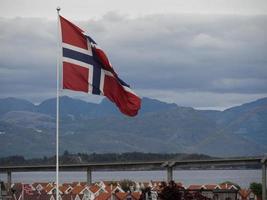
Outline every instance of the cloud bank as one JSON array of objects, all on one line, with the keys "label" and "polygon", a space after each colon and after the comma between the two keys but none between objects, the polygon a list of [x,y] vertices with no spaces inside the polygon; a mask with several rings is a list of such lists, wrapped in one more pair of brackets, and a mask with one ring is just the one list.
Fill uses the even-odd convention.
[{"label": "cloud bank", "polygon": [[[137,18],[129,18],[111,12],[98,19],[75,22],[90,34],[107,53],[112,63],[122,78],[131,85],[141,95],[164,100],[170,102],[175,102],[181,105],[203,108],[205,107],[224,108],[265,96],[267,96],[267,26],[267,16],[262,15],[254,16],[222,15],[149,15]],[[0,36],[0,89],[1,97],[14,96],[28,99],[35,102],[39,102],[44,99],[55,96],[56,77],[57,33],[55,21],[38,18],[16,18],[10,19],[0,18],[1,31]],[[96,100],[86,95],[76,94],[79,98]]]}]

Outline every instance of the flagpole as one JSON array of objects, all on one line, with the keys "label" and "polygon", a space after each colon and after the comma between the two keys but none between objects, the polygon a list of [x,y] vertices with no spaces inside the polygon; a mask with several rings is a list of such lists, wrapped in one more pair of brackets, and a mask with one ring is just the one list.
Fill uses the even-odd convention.
[{"label": "flagpole", "polygon": [[57,15],[58,33],[58,42],[57,47],[58,45],[57,62],[57,71],[56,69],[57,83],[56,102],[56,200],[59,200],[59,82],[60,64],[60,55],[59,55],[61,51],[60,50],[60,20],[59,15],[60,7],[57,7]]},{"label": "flagpole", "polygon": [[22,200],[24,200],[24,185],[22,181]]}]

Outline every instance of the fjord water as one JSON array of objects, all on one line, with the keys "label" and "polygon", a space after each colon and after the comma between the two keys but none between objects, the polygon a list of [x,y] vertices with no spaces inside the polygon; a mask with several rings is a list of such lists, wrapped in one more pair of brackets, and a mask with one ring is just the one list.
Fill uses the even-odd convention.
[{"label": "fjord water", "polygon": [[[193,184],[204,184],[213,183],[217,184],[221,183],[225,181],[230,181],[239,184],[243,188],[247,188],[251,182],[261,182],[261,170],[180,170],[178,171],[174,171],[174,179],[178,182],[182,182],[186,186]],[[111,181],[110,180],[116,181],[126,179],[142,182],[147,182],[151,180],[163,181],[166,180],[167,175],[166,171],[105,171],[101,172],[93,172],[92,174],[93,182],[103,180]],[[55,172],[22,172],[18,173],[12,173],[12,181],[15,182],[33,183],[34,182],[47,182],[55,180]],[[60,172],[60,182],[63,183],[77,181],[86,181],[86,172]],[[6,175],[0,173],[0,179],[6,181]]]}]

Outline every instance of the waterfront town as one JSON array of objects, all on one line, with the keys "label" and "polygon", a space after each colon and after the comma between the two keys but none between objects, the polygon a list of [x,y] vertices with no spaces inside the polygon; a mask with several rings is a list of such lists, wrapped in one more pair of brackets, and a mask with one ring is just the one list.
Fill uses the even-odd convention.
[{"label": "waterfront town", "polygon": [[[252,192],[252,190],[238,187],[240,186],[226,182],[221,184],[206,184],[200,185],[194,184],[186,186],[179,182],[176,184],[173,180],[168,184],[159,181],[139,182],[135,182],[127,180],[124,180],[119,182],[101,181],[89,185],[85,182],[74,182],[61,184],[59,187],[60,200],[162,200],[182,199],[185,200],[258,200],[262,199]],[[5,188],[9,187],[1,181],[0,200],[56,200],[56,184],[53,182],[36,182],[31,184],[13,183],[9,191]]]}]

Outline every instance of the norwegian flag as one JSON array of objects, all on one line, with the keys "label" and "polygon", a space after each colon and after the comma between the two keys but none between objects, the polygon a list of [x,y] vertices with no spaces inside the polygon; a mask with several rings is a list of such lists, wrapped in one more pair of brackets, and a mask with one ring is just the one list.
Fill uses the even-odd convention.
[{"label": "norwegian flag", "polygon": [[120,79],[114,70],[105,53],[92,38],[87,35],[78,27],[61,16],[60,15],[61,34],[62,38],[63,66],[62,80],[63,85],[63,89],[86,92],[86,93],[105,96],[117,105],[121,112],[129,116],[136,116],[141,106],[141,100],[130,88],[130,86]]}]

